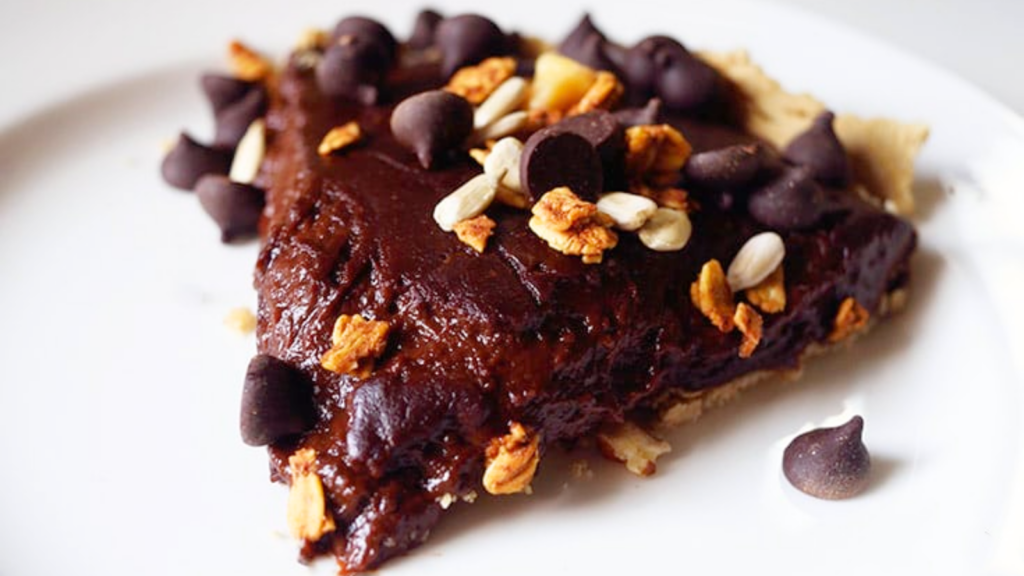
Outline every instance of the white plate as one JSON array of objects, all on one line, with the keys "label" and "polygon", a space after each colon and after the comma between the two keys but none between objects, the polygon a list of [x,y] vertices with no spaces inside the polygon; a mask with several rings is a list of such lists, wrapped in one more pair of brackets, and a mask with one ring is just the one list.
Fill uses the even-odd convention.
[{"label": "white plate", "polygon": [[[695,48],[745,47],[789,88],[815,92],[838,110],[929,122],[934,132],[920,160],[921,239],[910,309],[850,350],[812,363],[799,385],[764,387],[673,436],[675,449],[652,479],[640,480],[594,458],[595,480],[572,480],[565,458],[545,461],[534,495],[458,505],[425,546],[388,565],[384,574],[664,573],[723,574],[1024,574],[1024,432],[1021,427],[1024,310],[1016,293],[1024,283],[1022,122],[976,90],[940,70],[840,26],[787,10],[735,1],[644,6],[610,2],[594,9],[598,22],[615,38],[632,41],[649,32],[670,31]],[[416,4],[371,2],[214,4],[195,1],[62,3],[60,18],[44,3],[21,6],[18,18],[2,18],[0,40],[10,81],[0,122],[0,416],[0,575],[307,574],[284,532],[284,487],[269,484],[265,454],[240,443],[236,422],[241,376],[255,345],[221,326],[228,309],[254,303],[250,282],[255,247],[225,248],[192,195],[168,189],[157,177],[162,144],[184,126],[204,138],[212,129],[195,81],[200,70],[216,68],[226,39],[239,34],[280,53],[306,24],[329,25],[343,12],[380,14],[400,33],[408,30]],[[793,491],[780,476],[780,452],[789,438],[807,426],[830,423],[855,412],[863,415],[877,473],[869,493],[848,502],[819,502]],[[503,24],[557,38],[575,23],[580,7],[549,3],[540,19],[532,2],[487,9]],[[333,573],[330,561],[315,565],[316,574]],[[448,13],[479,7],[463,1]]]}]

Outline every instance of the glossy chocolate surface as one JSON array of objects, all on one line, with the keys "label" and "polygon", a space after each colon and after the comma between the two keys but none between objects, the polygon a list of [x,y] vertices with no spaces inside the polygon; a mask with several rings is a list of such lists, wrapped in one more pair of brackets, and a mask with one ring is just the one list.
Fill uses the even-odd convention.
[{"label": "glossy chocolate surface", "polygon": [[[334,551],[345,571],[365,570],[422,542],[442,513],[438,497],[479,491],[485,445],[515,421],[540,431],[544,447],[586,437],[600,424],[639,411],[668,388],[695,391],[721,385],[752,371],[795,368],[806,346],[826,339],[840,301],[851,296],[874,313],[884,293],[903,284],[916,235],[908,223],[866,204],[847,191],[825,190],[829,211],[813,229],[781,232],[786,245],[785,273],[788,304],[783,314],[765,315],[763,340],[750,359],[738,358],[739,333],[721,334],[692,306],[688,290],[703,263],[714,257],[726,265],[747,238],[766,229],[747,214],[744,201],[719,202],[720,192],[689,190],[702,207],[691,215],[694,236],[682,252],[658,253],[645,248],[633,234],[621,233],[619,244],[596,266],[554,251],[527,228],[528,213],[494,205],[487,212],[498,224],[485,252],[479,255],[433,223],[434,204],[481,169],[468,157],[454,157],[432,170],[423,170],[415,155],[395,141],[389,129],[390,107],[408,95],[444,84],[438,68],[430,64],[392,71],[379,106],[365,106],[321,95],[313,73],[290,67],[284,74],[268,118],[271,140],[259,185],[269,190],[256,283],[260,297],[258,350],[301,368],[315,383],[317,426],[296,442],[271,446],[274,477],[285,479],[288,455],[299,446],[312,447],[338,529],[304,554]],[[391,322],[390,344],[370,377],[362,380],[322,370],[318,359],[330,347],[332,324],[343,312]],[[674,117],[675,123],[698,151],[754,141],[730,126],[711,127]],[[329,158],[317,155],[317,144],[329,128],[357,120],[366,136],[364,144]]]}]

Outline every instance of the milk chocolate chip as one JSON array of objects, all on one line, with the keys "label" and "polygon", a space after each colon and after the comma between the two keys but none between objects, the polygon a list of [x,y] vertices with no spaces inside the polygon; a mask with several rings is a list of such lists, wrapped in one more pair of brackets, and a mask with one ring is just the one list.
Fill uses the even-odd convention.
[{"label": "milk chocolate chip", "polygon": [[165,181],[172,186],[184,190],[192,190],[200,178],[207,174],[215,174],[226,175],[230,169],[233,153],[229,150],[209,147],[198,143],[187,134],[182,132],[176,144],[168,153],[162,162],[161,173]]},{"label": "milk chocolate chip", "polygon": [[442,53],[442,74],[447,78],[460,68],[477,63],[488,57],[505,54],[508,48],[507,36],[491,20],[475,14],[467,14],[444,19],[438,25],[435,37],[435,43]]},{"label": "milk chocolate chip", "polygon": [[817,224],[825,210],[823,192],[813,177],[808,167],[786,167],[781,174],[761,188],[752,192],[748,201],[748,210],[755,220],[770,228],[782,231],[805,229]]},{"label": "milk chocolate chip", "polygon": [[311,385],[300,372],[286,363],[268,355],[261,354],[254,357],[249,363],[244,382],[241,407],[240,429],[243,442],[253,446],[263,446],[289,436],[302,433],[310,429],[315,422]]},{"label": "milk chocolate chip", "polygon": [[757,144],[742,144],[698,153],[691,156],[684,167],[684,173],[688,182],[714,189],[724,189],[740,187],[750,182],[756,176],[762,165],[762,157],[761,146]]},{"label": "milk chocolate chip", "polygon": [[214,141],[214,146],[234,149],[253,121],[266,113],[268,105],[268,98],[265,89],[261,86],[256,86],[235,102],[228,104],[215,115],[215,121],[216,127]]},{"label": "milk chocolate chip", "polygon": [[393,111],[390,123],[391,129],[397,140],[416,154],[422,166],[431,170],[440,156],[459,147],[473,131],[473,106],[463,98],[442,90],[433,90],[414,95],[401,102]]},{"label": "milk chocolate chip", "polygon": [[860,493],[867,487],[870,475],[871,461],[868,451],[862,440],[863,420],[860,416],[854,416],[849,422],[836,428],[821,428],[797,436],[785,449],[783,459],[783,472],[792,485],[801,491],[817,498],[833,500],[850,498]]},{"label": "milk chocolate chip", "polygon": [[417,50],[422,50],[433,47],[435,43],[436,28],[442,19],[440,14],[432,10],[427,9],[420,12],[417,16],[414,23],[413,30],[407,42],[409,48]]},{"label": "milk chocolate chip", "polygon": [[225,176],[207,175],[200,179],[195,188],[200,204],[221,230],[221,241],[227,243],[257,235],[258,222],[265,203],[265,193],[260,189],[252,185],[233,182]]},{"label": "milk chocolate chip", "polygon": [[579,134],[558,129],[555,125],[534,133],[525,143],[520,162],[520,177],[524,190],[535,201],[548,191],[561,186],[567,186],[580,198],[589,201],[596,201],[597,195],[603,190],[603,170],[599,154],[588,140]]},{"label": "milk chocolate chip", "polygon": [[792,163],[809,167],[815,178],[824,183],[838,187],[843,187],[848,183],[850,172],[849,163],[845,149],[833,130],[834,113],[827,111],[817,116],[810,127],[791,141],[784,150],[783,157]]},{"label": "milk chocolate chip", "polygon": [[366,105],[376,104],[380,95],[380,87],[391,62],[387,52],[380,42],[358,35],[347,34],[342,36],[326,50],[316,69],[317,84],[322,92],[330,96],[348,98]]},{"label": "milk chocolate chip", "polygon": [[346,36],[357,37],[367,42],[375,44],[381,48],[385,54],[388,65],[395,60],[399,44],[389,30],[381,23],[369,18],[357,16],[345,18],[338,22],[332,36],[333,42],[338,42]]}]

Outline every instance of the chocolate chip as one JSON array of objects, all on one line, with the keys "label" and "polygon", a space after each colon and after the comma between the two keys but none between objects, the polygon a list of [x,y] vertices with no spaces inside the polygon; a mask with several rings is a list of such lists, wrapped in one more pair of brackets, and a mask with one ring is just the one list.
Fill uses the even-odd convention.
[{"label": "chocolate chip", "polygon": [[257,232],[257,227],[265,202],[265,193],[260,189],[252,185],[233,182],[225,176],[208,175],[201,178],[196,185],[195,190],[201,205],[221,230],[221,241],[227,243],[254,236]]},{"label": "chocolate chip", "polygon": [[645,102],[654,94],[655,80],[658,70],[656,63],[656,56],[663,51],[677,51],[683,49],[682,45],[670,38],[663,36],[652,36],[642,40],[627,51],[623,68],[623,73],[626,80],[631,102]]},{"label": "chocolate chip", "polygon": [[655,93],[660,97],[668,109],[683,112],[694,112],[713,99],[717,91],[718,75],[712,68],[679,45],[679,49],[668,49],[660,51],[656,58],[657,70],[654,80]]},{"label": "chocolate chip", "polygon": [[234,149],[252,122],[266,113],[268,105],[268,99],[265,89],[261,86],[257,86],[239,100],[223,108],[215,117],[216,127],[214,141],[214,146]]},{"label": "chocolate chip", "polygon": [[258,446],[270,444],[286,437],[302,433],[310,429],[316,421],[310,384],[303,374],[288,364],[269,355],[260,354],[251,359],[247,369],[244,383],[241,406],[240,428],[242,439],[247,445]]},{"label": "chocolate chip", "polygon": [[585,15],[578,25],[560,45],[558,49],[560,53],[587,66],[599,70],[608,70],[619,75],[618,67],[606,53],[606,48],[609,44],[604,35],[595,27],[590,19],[589,15]]},{"label": "chocolate chip", "polygon": [[413,30],[407,42],[409,48],[417,50],[423,50],[434,46],[436,30],[438,25],[443,18],[440,14],[432,10],[427,9],[420,12],[417,16],[414,23]]},{"label": "chocolate chip", "polygon": [[578,196],[584,200],[596,201],[597,195],[603,190],[603,170],[599,154],[588,140],[574,132],[562,131],[553,126],[534,133],[525,143],[520,162],[520,177],[524,190],[536,201],[544,194],[553,189],[562,186],[567,186]]},{"label": "chocolate chip", "polygon": [[435,90],[420,93],[410,97],[400,103],[393,111],[390,123],[391,129],[397,140],[416,154],[422,166],[430,170],[436,163],[440,156],[461,146],[473,129],[473,106],[463,98],[442,90]]},{"label": "chocolate chip", "polygon": [[805,167],[787,167],[778,176],[763,187],[751,192],[748,203],[748,210],[755,220],[768,227],[779,230],[796,230],[809,228],[817,224],[825,210],[823,192],[814,179],[809,169]]},{"label": "chocolate chip", "polygon": [[698,153],[691,156],[684,167],[684,174],[689,182],[697,185],[719,190],[740,187],[752,181],[762,166],[762,147],[757,144],[742,144]]},{"label": "chocolate chip", "polygon": [[612,113],[601,110],[597,110],[567,118],[555,124],[551,127],[553,131],[560,131],[571,132],[585,138],[596,150],[600,158],[604,173],[604,183],[610,185],[614,182],[616,187],[624,183],[624,168],[626,144],[625,135],[625,130]]},{"label": "chocolate chip", "polygon": [[467,14],[444,19],[438,26],[435,37],[437,47],[442,51],[442,74],[447,78],[460,68],[477,63],[488,57],[504,54],[509,50],[506,36],[490,19],[474,14]]},{"label": "chocolate chip", "polygon": [[641,125],[652,125],[664,123],[661,100],[657,98],[652,98],[642,107],[625,108],[614,112],[615,119],[625,128]]},{"label": "chocolate chip", "polygon": [[589,13],[585,13],[580,21],[575,27],[558,46],[558,50],[563,54],[572,58],[572,54],[576,52],[582,47],[586,40],[592,36],[597,36],[602,39],[605,39],[604,35],[593,23]]},{"label": "chocolate chip", "polygon": [[170,185],[183,190],[192,190],[200,178],[207,174],[215,174],[226,175],[230,169],[233,153],[229,150],[208,147],[198,143],[187,134],[182,132],[176,144],[166,155],[161,166],[161,172],[164,179]]},{"label": "chocolate chip", "polygon": [[849,421],[840,427],[816,429],[798,436],[785,448],[783,459],[783,472],[792,485],[801,491],[817,498],[833,500],[850,498],[862,492],[868,486],[871,464],[870,455],[862,440],[863,420],[860,416],[855,416]]},{"label": "chocolate chip", "polygon": [[352,16],[340,20],[334,30],[331,38],[333,43],[337,43],[347,36],[355,37],[378,46],[384,51],[388,66],[395,61],[398,48],[398,43],[392,34],[384,25],[377,21],[369,18],[358,16]]},{"label": "chocolate chip", "polygon": [[389,57],[381,44],[364,36],[352,35],[344,35],[327,49],[316,68],[317,83],[321,91],[329,96],[348,98],[366,105],[376,104],[380,94],[380,88],[390,64]]},{"label": "chocolate chip", "polygon": [[834,113],[827,111],[817,116],[809,128],[794,138],[786,147],[783,153],[785,159],[795,164],[806,166],[810,169],[815,178],[824,183],[843,188],[848,183],[850,171],[848,158],[845,149],[833,130]]},{"label": "chocolate chip", "polygon": [[200,80],[202,89],[216,115],[229,106],[239,101],[259,85],[255,83],[241,80],[230,76],[211,74],[203,74]]}]

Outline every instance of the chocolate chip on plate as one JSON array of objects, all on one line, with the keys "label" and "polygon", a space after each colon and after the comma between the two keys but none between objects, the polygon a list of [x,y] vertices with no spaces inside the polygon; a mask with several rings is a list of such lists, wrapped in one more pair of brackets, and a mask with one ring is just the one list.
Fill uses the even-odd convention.
[{"label": "chocolate chip on plate", "polygon": [[181,133],[177,142],[164,158],[161,165],[161,173],[165,181],[172,186],[184,190],[192,190],[200,178],[207,174],[215,174],[226,175],[230,169],[233,155],[232,151],[205,146],[197,142],[186,133]]},{"label": "chocolate chip on plate", "polygon": [[754,219],[767,227],[781,231],[807,229],[817,224],[826,210],[824,194],[808,167],[791,167],[783,168],[781,173],[762,187],[751,192],[748,202],[748,211]]},{"label": "chocolate chip on plate", "polygon": [[809,128],[794,138],[786,147],[783,153],[785,159],[795,164],[806,166],[810,169],[814,177],[826,184],[842,187],[848,183],[850,172],[849,162],[845,149],[833,129],[834,113],[827,111],[817,116]]},{"label": "chocolate chip on plate", "polygon": [[473,131],[473,106],[463,98],[443,90],[431,90],[414,95],[402,101],[393,111],[390,122],[392,132],[398,141],[416,154],[422,166],[427,169],[431,169],[442,155],[459,147]]},{"label": "chocolate chip on plate", "polygon": [[491,56],[506,54],[508,47],[507,37],[495,23],[485,17],[474,14],[465,14],[442,20],[438,25],[435,37],[435,43],[442,53],[442,74],[447,78],[460,68],[477,63]]},{"label": "chocolate chip on plate", "polygon": [[381,23],[370,18],[357,16],[343,18],[336,26],[332,35],[332,43],[336,43],[346,36],[358,37],[363,40],[377,45],[382,48],[387,59],[388,65],[395,60],[398,49],[398,43],[389,30]]},{"label": "chocolate chip on plate", "polygon": [[251,359],[246,372],[241,403],[240,431],[243,440],[247,445],[260,446],[270,444],[285,437],[302,433],[310,429],[315,422],[311,385],[300,372],[287,363],[268,355],[260,354]]},{"label": "chocolate chip on plate", "polygon": [[862,492],[868,486],[871,464],[870,455],[862,440],[863,420],[861,416],[855,416],[840,427],[816,429],[797,436],[785,449],[783,459],[783,472],[791,484],[801,491],[817,498],[833,500],[850,498]]},{"label": "chocolate chip on plate", "polygon": [[230,76],[215,74],[203,74],[200,79],[201,87],[211,106],[215,115],[219,113],[229,106],[239,101],[252,90],[257,88],[259,84],[243,80]]},{"label": "chocolate chip on plate", "polygon": [[328,48],[316,68],[316,77],[318,86],[323,93],[329,96],[348,98],[366,105],[376,104],[380,95],[380,87],[391,64],[388,54],[380,42],[358,35],[344,35]]},{"label": "chocolate chip on plate", "polygon": [[568,187],[580,198],[589,201],[596,201],[598,194],[603,190],[603,169],[600,156],[594,146],[584,137],[573,132],[559,130],[556,124],[535,133],[525,142],[520,162],[520,178],[524,191],[535,201],[550,190],[562,186]]},{"label": "chocolate chip on plate", "polygon": [[417,50],[423,50],[434,46],[437,27],[443,17],[438,12],[427,9],[421,11],[417,16],[414,23],[412,32],[407,42],[408,47]]},{"label": "chocolate chip on plate", "polygon": [[234,182],[225,176],[215,175],[208,175],[201,178],[195,188],[200,204],[221,230],[221,240],[225,243],[254,236],[257,232],[258,221],[265,204],[265,195],[264,191],[252,185]]},{"label": "chocolate chip on plate", "polygon": [[214,146],[234,149],[254,120],[261,117],[266,113],[269,101],[265,89],[261,86],[255,86],[250,91],[237,101],[227,105],[215,115],[216,130],[215,128]]},{"label": "chocolate chip on plate", "polygon": [[740,144],[718,149],[700,152],[691,156],[684,167],[684,173],[688,182],[714,189],[723,189],[740,187],[750,182],[762,167],[762,147],[758,144]]}]

